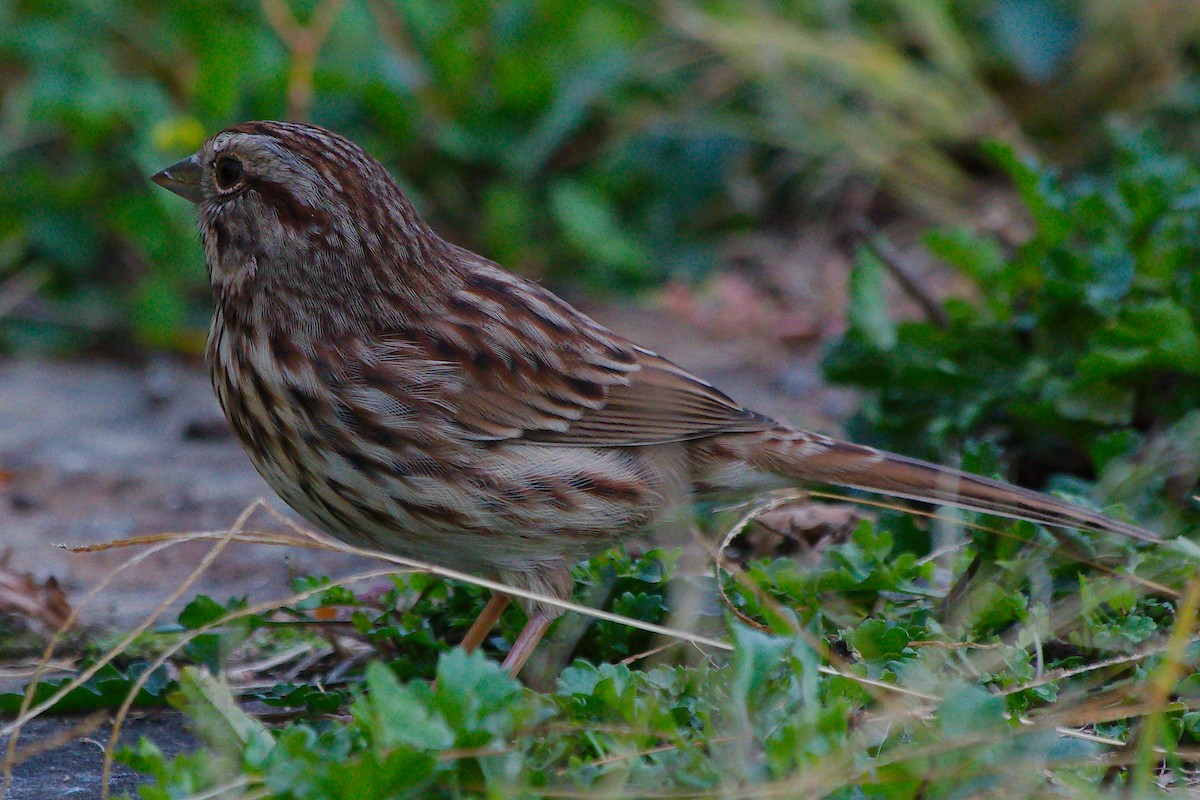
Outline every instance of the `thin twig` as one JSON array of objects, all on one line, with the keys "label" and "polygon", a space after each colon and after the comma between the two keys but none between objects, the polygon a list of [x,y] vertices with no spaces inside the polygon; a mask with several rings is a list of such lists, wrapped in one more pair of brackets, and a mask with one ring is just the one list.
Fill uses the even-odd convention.
[{"label": "thin twig", "polygon": [[915,270],[909,263],[907,258],[892,245],[890,241],[866,221],[861,219],[852,224],[852,231],[859,242],[865,246],[889,271],[903,290],[920,306],[930,322],[940,328],[948,328],[950,323],[949,317],[941,303],[926,290],[918,278]]},{"label": "thin twig", "polygon": [[1017,693],[1049,683],[1111,667],[1133,663],[1163,652],[1167,648],[1165,644],[1134,653],[1116,657],[1072,669],[1054,670],[1045,673],[1032,681],[1015,685],[1001,692],[1006,695]]},{"label": "thin twig", "polygon": [[269,25],[283,43],[289,53],[290,66],[287,90],[287,116],[294,121],[308,119],[313,95],[313,76],[317,57],[345,4],[346,0],[325,0],[319,3],[307,25],[301,24],[284,0],[260,0],[260,6]]},{"label": "thin twig", "polygon": [[49,280],[49,272],[45,270],[30,270],[16,275],[5,282],[0,288],[0,318],[5,317],[28,298],[38,292]]}]

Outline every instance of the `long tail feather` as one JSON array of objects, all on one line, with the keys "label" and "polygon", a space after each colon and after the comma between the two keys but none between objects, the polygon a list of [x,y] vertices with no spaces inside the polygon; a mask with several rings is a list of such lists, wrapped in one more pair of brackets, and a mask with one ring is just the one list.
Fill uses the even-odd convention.
[{"label": "long tail feather", "polygon": [[826,483],[860,489],[894,497],[941,504],[1054,526],[1115,533],[1149,542],[1161,541],[1158,536],[1140,527],[1044,494],[935,464],[790,428],[781,427],[769,432],[745,453],[744,459],[757,468],[805,481]]}]

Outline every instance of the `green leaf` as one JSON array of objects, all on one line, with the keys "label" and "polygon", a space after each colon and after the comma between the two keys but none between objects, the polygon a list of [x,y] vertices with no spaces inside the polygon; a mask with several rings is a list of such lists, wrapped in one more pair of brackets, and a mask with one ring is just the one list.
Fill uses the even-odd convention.
[{"label": "green leaf", "polygon": [[1095,349],[1080,364],[1080,373],[1098,376],[1119,375],[1128,371],[1154,368],[1174,370],[1187,373],[1200,373],[1200,337],[1192,314],[1173,300],[1164,298],[1122,308],[1118,321],[1113,327],[1097,335]]},{"label": "green leaf", "polygon": [[868,661],[878,661],[903,657],[910,639],[906,630],[880,619],[867,619],[855,630],[852,639],[852,646]]},{"label": "green leaf", "polygon": [[650,260],[648,253],[619,220],[615,212],[600,192],[578,181],[563,180],[556,183],[550,192],[551,209],[569,241],[574,245],[578,253],[624,272],[640,273],[645,271]]},{"label": "green leaf", "polygon": [[962,273],[973,280],[985,291],[991,291],[995,288],[997,279],[1006,267],[1003,251],[993,238],[983,236],[964,228],[931,231],[924,236],[925,247],[935,256],[957,268]]},{"label": "green leaf", "polygon": [[373,662],[367,666],[366,679],[367,695],[352,706],[352,714],[372,735],[376,747],[384,750],[404,746],[434,750],[448,748],[454,744],[455,738],[450,728],[442,718],[430,709],[431,696],[427,687],[411,683],[402,685],[389,668],[380,662]]},{"label": "green leaf", "polygon": [[[111,664],[107,664],[82,685],[66,693],[52,708],[59,713],[76,713],[106,708],[115,708],[125,701],[133,685],[149,666],[144,662],[133,662],[126,671],[121,671]],[[158,668],[152,676],[147,680],[135,699],[134,707],[166,706],[166,694],[175,688],[175,683],[170,680],[167,667]],[[37,704],[47,700],[69,682],[69,677],[57,680],[37,682],[33,694],[33,703]],[[24,696],[23,692],[0,694],[0,714],[14,714],[20,709]]]},{"label": "green leaf", "polygon": [[199,595],[185,606],[178,616],[178,623],[185,628],[194,630],[221,619],[228,613],[225,607],[221,605],[206,595]]},{"label": "green leaf", "polygon": [[469,654],[460,648],[456,648],[440,656],[437,673],[437,690],[433,703],[453,730],[460,734],[483,730],[499,734],[504,712],[521,694],[521,686],[499,664],[486,658],[479,650]]},{"label": "green leaf", "polygon": [[1119,430],[1108,434],[1102,434],[1093,441],[1090,454],[1096,471],[1099,475],[1110,464],[1117,460],[1133,454],[1143,443],[1144,437],[1136,431],[1128,430]]},{"label": "green leaf", "polygon": [[438,764],[434,754],[403,749],[388,753],[381,758],[369,757],[328,766],[323,782],[323,790],[314,795],[314,799],[329,797],[347,800],[391,800],[395,798],[411,798],[415,800],[432,796],[424,791],[434,777]]},{"label": "green leaf", "polygon": [[1078,378],[1072,381],[1059,378],[1048,379],[1043,388],[1043,398],[1052,403],[1055,410],[1065,419],[1090,421],[1108,425],[1128,425],[1132,419],[1136,394],[1131,387],[1121,386],[1109,381]]},{"label": "green leaf", "polygon": [[213,749],[240,762],[244,757],[259,760],[266,757],[274,745],[274,739],[263,725],[238,707],[228,686],[203,670],[186,666],[180,673],[177,706],[193,721],[193,730]]},{"label": "green leaf", "polygon": [[1071,218],[1059,207],[1060,197],[1054,177],[1041,169],[1037,163],[1030,158],[1020,156],[1011,144],[993,140],[984,144],[982,149],[992,160],[1005,170],[1013,181],[1023,201],[1031,213],[1040,238],[1039,247],[1053,246],[1064,240],[1069,235],[1071,228]]},{"label": "green leaf", "polygon": [[896,329],[888,313],[884,265],[867,249],[861,249],[850,275],[850,304],[848,313],[850,328],[862,336],[863,340],[879,351],[888,352],[896,345],[897,339]]},{"label": "green leaf", "polygon": [[733,626],[735,651],[733,667],[734,675],[731,689],[732,695],[738,704],[748,704],[752,702],[751,698],[761,693],[770,677],[774,674],[793,644],[790,639],[767,634],[736,622]]},{"label": "green leaf", "polygon": [[216,633],[206,633],[191,639],[184,647],[183,652],[186,657],[198,664],[206,668],[213,673],[219,673],[221,666],[223,649],[221,635]]},{"label": "green leaf", "polygon": [[1049,83],[1075,53],[1081,33],[1075,16],[1063,5],[1052,0],[1015,0],[1011,2],[999,3],[989,8],[990,27],[1001,54],[1010,62],[1034,85]]}]

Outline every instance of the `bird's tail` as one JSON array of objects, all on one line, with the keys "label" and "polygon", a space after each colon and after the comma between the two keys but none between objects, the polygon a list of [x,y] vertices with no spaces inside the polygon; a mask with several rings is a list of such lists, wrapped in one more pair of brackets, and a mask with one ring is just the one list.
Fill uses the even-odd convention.
[{"label": "bird's tail", "polygon": [[825,483],[864,490],[894,497],[941,504],[1054,526],[1115,533],[1150,542],[1160,541],[1158,536],[1140,527],[1047,495],[927,462],[783,426],[759,434],[731,437],[726,442],[742,451],[736,454],[753,467],[803,481]]}]

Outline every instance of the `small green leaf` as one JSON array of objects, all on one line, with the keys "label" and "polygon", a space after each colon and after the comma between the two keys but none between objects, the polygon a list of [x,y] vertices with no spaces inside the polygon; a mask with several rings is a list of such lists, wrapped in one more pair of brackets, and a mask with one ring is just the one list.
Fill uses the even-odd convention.
[{"label": "small green leaf", "polygon": [[227,685],[204,670],[186,666],[180,673],[178,707],[192,719],[194,731],[213,749],[238,761],[251,756],[264,757],[274,745],[274,740],[270,733],[262,724],[239,708]]},{"label": "small green leaf", "polygon": [[353,705],[352,713],[366,729],[370,731],[378,748],[388,749],[407,745],[420,749],[443,749],[454,745],[455,738],[445,721],[430,710],[428,686],[413,683],[401,684],[389,668],[380,662],[368,664],[366,675],[367,695]]},{"label": "small green leaf", "polygon": [[180,625],[188,629],[194,630],[221,619],[227,614],[226,609],[207,595],[199,595],[184,607],[177,618]]},{"label": "small green leaf", "polygon": [[1135,400],[1135,394],[1132,388],[1105,381],[1078,379],[1071,381],[1052,377],[1043,386],[1043,397],[1053,404],[1054,409],[1065,419],[1090,421],[1108,425],[1127,425],[1132,419]]},{"label": "small green leaf", "polygon": [[1200,373],[1200,337],[1192,314],[1173,300],[1163,298],[1122,309],[1117,324],[1097,335],[1094,350],[1080,362],[1080,373],[1102,376],[1119,375],[1131,371],[1155,368],[1175,370],[1186,373]]},{"label": "small green leaf", "polygon": [[216,633],[206,633],[191,639],[183,648],[184,655],[194,662],[206,668],[214,674],[220,671],[222,660],[222,637]]},{"label": "small green leaf", "polygon": [[867,619],[855,631],[852,638],[853,647],[868,661],[876,661],[899,658],[903,656],[910,640],[909,634],[902,628],[880,619]]},{"label": "small green leaf", "polygon": [[925,245],[933,255],[950,264],[979,284],[986,291],[993,288],[998,277],[1005,268],[1004,254],[999,244],[993,239],[963,228],[937,230],[927,233],[924,238]]},{"label": "small green leaf", "polygon": [[754,696],[763,690],[764,685],[783,661],[792,644],[790,639],[767,634],[736,622],[733,626],[735,645],[733,686],[731,690],[736,702],[749,704]]},{"label": "small green leaf", "polygon": [[866,342],[879,351],[889,351],[895,346],[897,339],[896,330],[888,312],[885,282],[885,267],[869,250],[861,249],[850,275],[850,294],[849,321],[851,329],[860,334]]},{"label": "small green leaf", "polygon": [[574,181],[563,180],[558,182],[551,191],[551,208],[564,233],[579,253],[623,272],[640,273],[646,270],[651,258],[633,235],[619,220],[615,212],[602,194],[584,184]]}]

